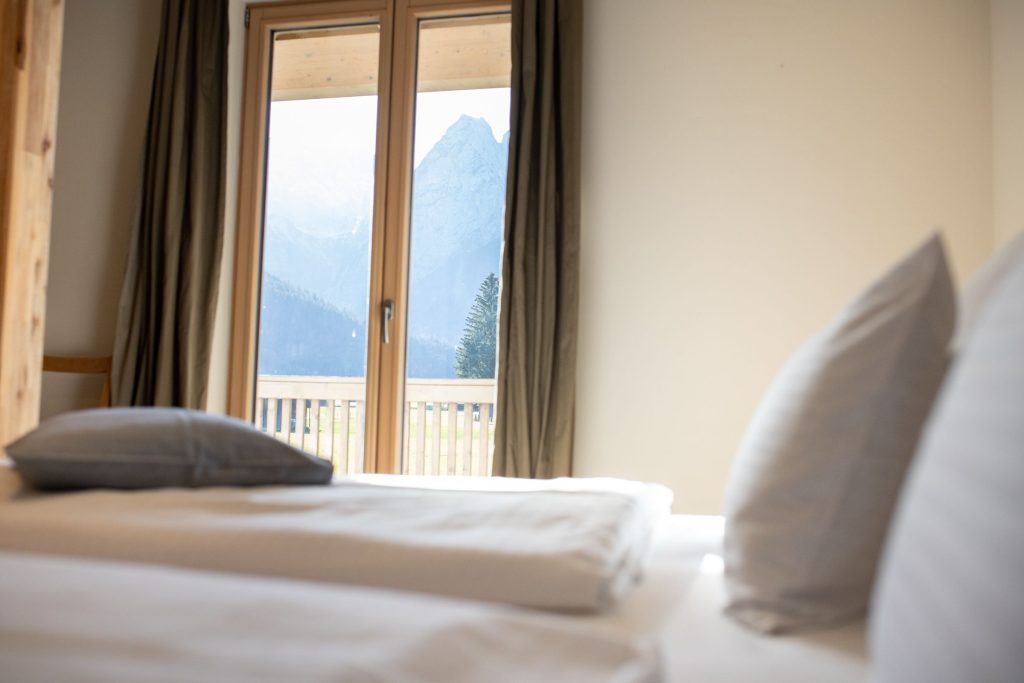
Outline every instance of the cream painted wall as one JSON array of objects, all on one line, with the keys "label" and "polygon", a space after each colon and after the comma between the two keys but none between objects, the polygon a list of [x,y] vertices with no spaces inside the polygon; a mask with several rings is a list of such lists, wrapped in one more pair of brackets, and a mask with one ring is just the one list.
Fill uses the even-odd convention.
[{"label": "cream painted wall", "polygon": [[992,81],[994,172],[994,216],[996,244],[1004,243],[1011,235],[1024,230],[1024,0],[991,0]]},{"label": "cream painted wall", "polygon": [[993,249],[989,4],[970,0],[814,0],[648,0],[642,3],[588,0],[584,33],[583,204],[582,267],[576,456],[576,474],[621,476],[662,482],[675,489],[677,512],[717,512],[733,454],[762,392],[788,355],[869,281],[933,230],[944,232],[958,276],[968,276]]},{"label": "cream painted wall", "polygon": [[[765,385],[791,350],[872,277],[936,226],[946,231],[959,275],[969,274],[993,247],[992,130],[1015,132],[992,110],[989,59],[1005,53],[989,40],[988,3],[965,0],[644,0],[587,0],[584,99],[584,218],[577,473],[618,475],[662,481],[676,489],[679,511],[717,511],[732,454]],[[152,0],[68,0],[47,329],[48,352],[109,353],[144,128],[159,9]],[[225,410],[244,32],[241,0],[230,0],[231,24],[227,232],[209,409]],[[99,389],[71,393],[49,380],[44,387],[44,414],[92,399]],[[1019,91],[997,75],[997,93]]]},{"label": "cream painted wall", "polygon": [[[66,355],[109,355],[112,349],[117,304],[135,203],[136,184],[144,138],[161,4],[152,0],[68,0],[66,4],[55,166],[53,210],[45,338],[45,352]],[[96,405],[103,379],[44,374],[41,411],[44,417],[65,410]]]},{"label": "cream painted wall", "polygon": [[[112,350],[117,305],[134,208],[137,176],[142,153],[159,28],[161,3],[154,0],[68,0],[66,7],[55,180],[55,194],[47,311],[46,352],[73,355],[108,355]],[[207,405],[212,412],[225,413],[237,188],[242,80],[245,34],[243,23],[245,0],[230,0],[228,168],[224,253],[213,345],[213,365]],[[91,405],[99,397],[101,379],[45,374],[42,403],[43,416]]]}]

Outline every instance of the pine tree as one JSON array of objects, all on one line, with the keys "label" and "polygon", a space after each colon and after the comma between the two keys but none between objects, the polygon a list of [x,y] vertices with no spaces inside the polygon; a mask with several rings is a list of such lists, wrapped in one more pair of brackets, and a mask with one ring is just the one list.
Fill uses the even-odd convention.
[{"label": "pine tree", "polygon": [[495,377],[498,292],[498,277],[491,272],[481,283],[473,305],[466,319],[464,331],[456,352],[456,376],[460,378],[470,378],[491,379]]}]

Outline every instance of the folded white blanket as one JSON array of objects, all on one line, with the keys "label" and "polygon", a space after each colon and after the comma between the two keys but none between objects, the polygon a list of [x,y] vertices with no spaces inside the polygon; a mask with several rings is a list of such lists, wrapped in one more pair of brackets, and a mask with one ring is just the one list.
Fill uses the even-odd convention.
[{"label": "folded white blanket", "polygon": [[[550,609],[593,611],[610,607],[627,591],[641,572],[655,522],[668,513],[672,495],[661,486],[603,480],[559,480],[527,483],[498,479],[476,480],[478,490],[441,490],[421,487],[445,484],[394,477],[371,477],[363,481],[340,480],[327,487],[168,489],[132,492],[96,491],[11,497],[0,503],[0,548],[142,562],[401,589]],[[466,487],[474,483],[449,478],[448,485]]]},{"label": "folded white blanket", "polygon": [[527,681],[642,683],[660,680],[659,662],[653,647],[566,617],[469,602],[369,589],[116,563],[0,552],[0,679],[14,681],[93,681],[106,683],[150,681],[344,681],[348,682],[429,681],[517,683]]}]

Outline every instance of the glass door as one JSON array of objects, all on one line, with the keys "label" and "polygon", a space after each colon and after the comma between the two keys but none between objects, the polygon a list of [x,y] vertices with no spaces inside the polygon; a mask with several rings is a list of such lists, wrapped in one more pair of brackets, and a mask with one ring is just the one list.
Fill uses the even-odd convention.
[{"label": "glass door", "polygon": [[273,35],[264,194],[257,363],[254,422],[262,430],[307,451],[332,460],[339,472],[363,472],[365,455],[368,322],[374,206],[380,31],[379,23],[277,32]]},{"label": "glass door", "polygon": [[509,130],[510,24],[507,4],[487,2],[477,6],[420,0],[413,9],[406,0],[337,0],[324,2],[253,5],[248,29],[229,411],[277,438],[331,460],[341,474],[367,471],[430,474],[489,474],[493,446],[497,315]]},{"label": "glass door", "polygon": [[413,474],[488,475],[493,444],[498,294],[505,208],[510,98],[510,19],[508,13],[487,16],[423,19],[417,23],[417,62],[411,203],[406,367],[401,470]]}]

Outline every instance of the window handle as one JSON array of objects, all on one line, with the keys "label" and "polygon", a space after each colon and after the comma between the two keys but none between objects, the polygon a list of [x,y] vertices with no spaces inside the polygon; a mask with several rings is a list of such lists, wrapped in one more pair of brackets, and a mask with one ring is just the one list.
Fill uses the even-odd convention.
[{"label": "window handle", "polygon": [[382,305],[382,328],[383,344],[390,344],[390,324],[394,317],[395,303],[393,299],[386,299]]}]

